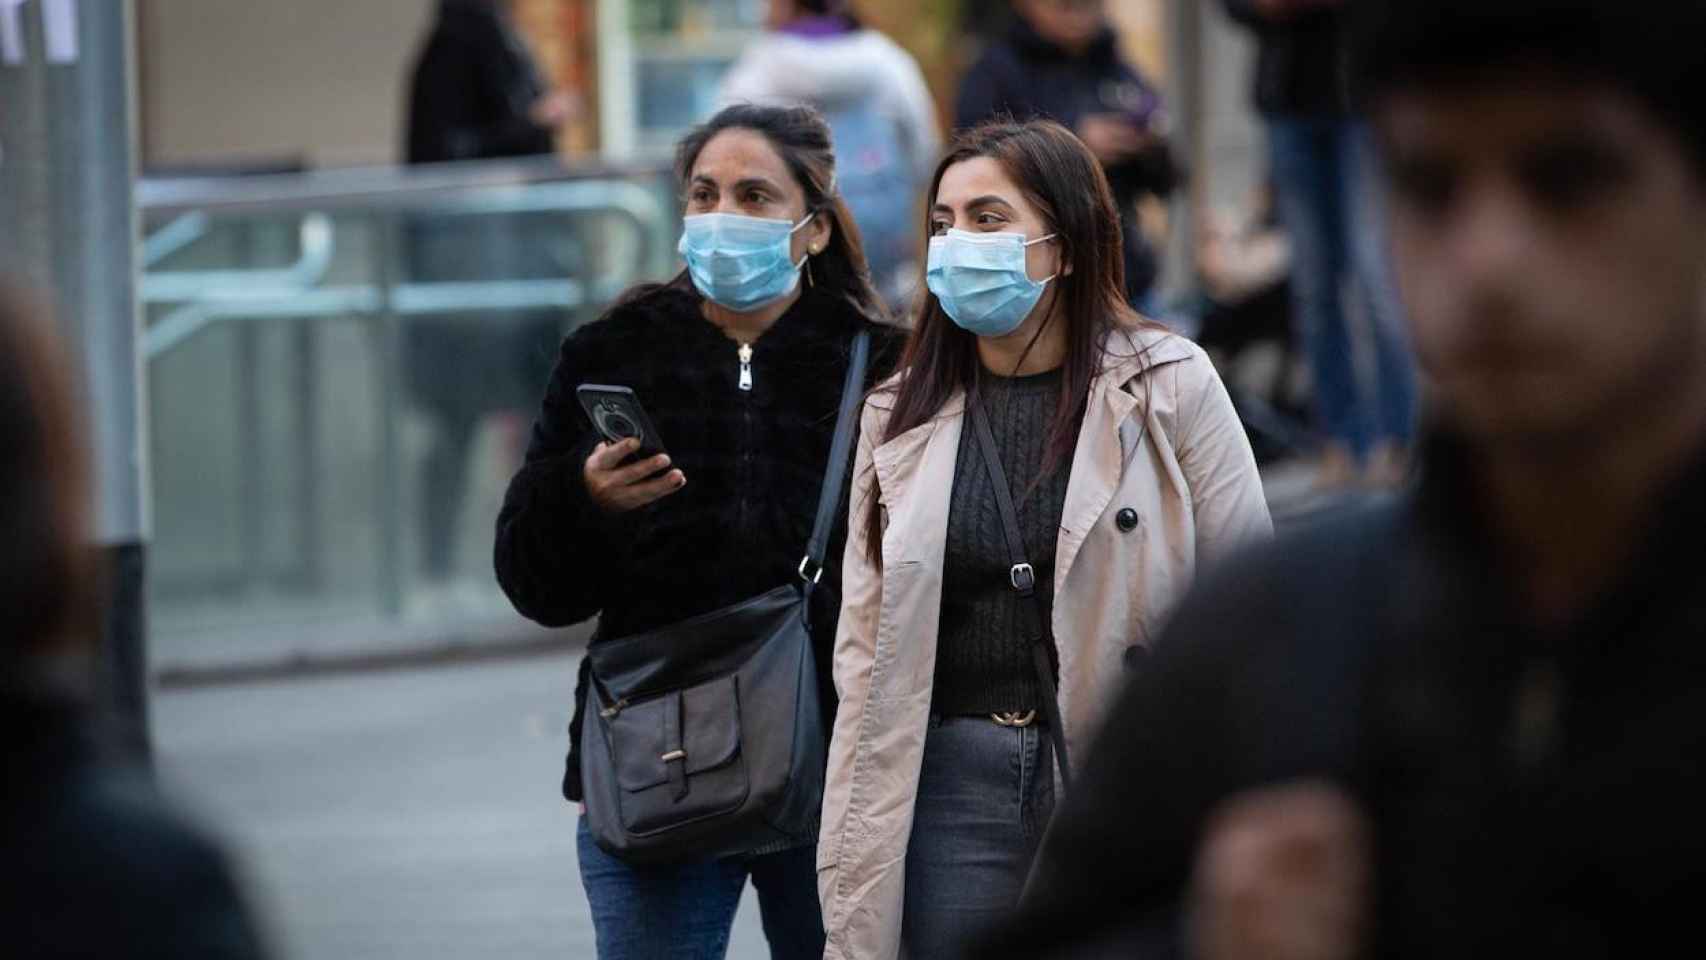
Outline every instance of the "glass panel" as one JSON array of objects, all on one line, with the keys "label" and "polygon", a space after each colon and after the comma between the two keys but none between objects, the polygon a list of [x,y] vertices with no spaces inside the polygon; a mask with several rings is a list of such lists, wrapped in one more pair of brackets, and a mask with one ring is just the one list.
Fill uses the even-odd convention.
[{"label": "glass panel", "polygon": [[[507,480],[520,463],[531,423],[563,333],[599,315],[613,297],[637,281],[666,279],[675,267],[677,211],[666,173],[647,169],[632,175],[482,185],[479,176],[414,190],[406,176],[362,199],[348,200],[310,177],[280,199],[145,207],[145,299],[154,530],[150,603],[157,665],[169,668],[454,640],[473,632],[525,628],[492,581],[492,528]],[[313,202],[316,188],[329,193],[324,207]]]},{"label": "glass panel", "polygon": [[714,112],[723,76],[761,29],[766,7],[764,0],[637,0],[628,9],[628,26],[632,37],[633,103],[632,113],[636,145],[643,150],[668,150],[689,126],[707,119]]}]

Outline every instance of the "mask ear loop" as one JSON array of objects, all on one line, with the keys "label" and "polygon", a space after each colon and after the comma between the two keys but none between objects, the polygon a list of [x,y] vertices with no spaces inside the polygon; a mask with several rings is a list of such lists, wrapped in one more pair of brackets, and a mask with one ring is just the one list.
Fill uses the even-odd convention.
[{"label": "mask ear loop", "polygon": [[[815,281],[812,275],[810,264],[811,253],[810,248],[793,267],[797,270],[804,269],[809,287],[815,287]],[[809,223],[818,215],[819,211],[811,211],[790,229],[789,233],[790,237],[799,230]]]},{"label": "mask ear loop", "polygon": [[[1054,240],[1058,237],[1058,233],[1052,233],[1042,237],[1024,242],[1022,246],[1027,248],[1032,245],[1049,241]],[[1041,281],[1037,281],[1041,285],[1045,285],[1058,278],[1060,274],[1057,267],[1057,272]]]}]

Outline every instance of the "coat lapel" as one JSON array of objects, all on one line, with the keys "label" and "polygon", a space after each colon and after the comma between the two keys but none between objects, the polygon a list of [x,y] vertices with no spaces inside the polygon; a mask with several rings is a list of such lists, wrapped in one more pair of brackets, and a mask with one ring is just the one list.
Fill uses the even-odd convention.
[{"label": "coat lapel", "polygon": [[885,535],[883,549],[884,562],[927,561],[940,562],[945,550],[948,509],[964,415],[964,395],[955,395],[936,417],[877,446],[872,453],[877,476],[879,501],[887,514],[890,533]]},{"label": "coat lapel", "polygon": [[1108,384],[1105,378],[1098,381],[1090,399],[1075,450],[1065,500],[1055,566],[1055,596],[1060,596],[1073,564],[1089,532],[1114,496],[1124,476],[1125,457],[1120,440],[1120,428],[1138,404],[1136,398],[1126,391]]},{"label": "coat lapel", "polygon": [[1122,428],[1141,402],[1128,386],[1163,365],[1190,358],[1190,347],[1178,336],[1159,331],[1141,330],[1129,334],[1131,353],[1111,354],[1103,373],[1093,383],[1075,452],[1062,515],[1062,527],[1056,548],[1055,597],[1062,597],[1067,579],[1083,545],[1123,482],[1126,469],[1137,450],[1122,441]]}]

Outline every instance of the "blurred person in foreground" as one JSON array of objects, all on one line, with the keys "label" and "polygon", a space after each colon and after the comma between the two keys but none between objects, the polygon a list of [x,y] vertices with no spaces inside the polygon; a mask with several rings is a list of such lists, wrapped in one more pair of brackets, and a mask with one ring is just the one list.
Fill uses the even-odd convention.
[{"label": "blurred person in foreground", "polygon": [[[458,527],[467,484],[468,458],[480,426],[493,414],[510,413],[517,428],[549,370],[561,319],[552,311],[533,310],[517,313],[468,313],[409,318],[403,327],[404,373],[413,400],[431,421],[435,435],[424,466],[420,512],[424,571],[430,580],[443,580],[455,573]],[[579,103],[566,91],[549,91],[511,18],[511,0],[439,0],[437,18],[412,68],[408,109],[406,160],[410,165],[552,156],[556,131],[579,114]],[[541,215],[422,214],[409,218],[405,235],[410,279],[416,282],[489,282],[510,279],[559,279],[570,271],[554,259],[546,239],[556,233]]]},{"label": "blurred person in foreground", "polygon": [[1067,126],[1086,144],[1104,167],[1122,222],[1125,279],[1129,303],[1143,310],[1160,272],[1158,255],[1140,227],[1136,203],[1147,194],[1166,199],[1180,181],[1168,143],[1169,117],[1159,94],[1121,54],[1118,37],[1105,16],[1104,0],[1012,0],[1015,17],[1006,35],[995,40],[962,80],[955,109],[955,127],[965,129],[1006,114],[1020,120],[1044,116]]},{"label": "blurred person in foreground", "polygon": [[263,951],[225,861],[208,841],[165,808],[146,774],[123,763],[97,731],[91,699],[95,639],[99,626],[94,550],[89,547],[89,488],[82,425],[73,404],[67,367],[56,340],[19,300],[0,289],[0,622],[5,625],[0,647],[0,725],[5,771],[0,781],[0,847],[7,855],[0,887],[0,919],[9,957],[165,957],[258,958]]},{"label": "blurred person in foreground", "polygon": [[901,309],[914,298],[920,251],[916,242],[920,196],[942,143],[935,104],[917,61],[890,38],[860,22],[848,0],[770,0],[763,34],[750,44],[723,80],[722,103],[810,104],[823,113],[831,126],[838,158],[838,186],[858,222],[875,284],[889,305]]},{"label": "blurred person in foreground", "polygon": [[[1282,220],[1291,238],[1294,264],[1291,291],[1300,337],[1310,360],[1317,418],[1327,440],[1319,481],[1323,487],[1341,487],[1361,479],[1386,487],[1402,480],[1413,435],[1417,387],[1383,229],[1384,212],[1378,200],[1371,131],[1352,111],[1344,82],[1344,36],[1351,0],[1224,0],[1229,14],[1254,32],[1259,44],[1254,102],[1265,118],[1271,169]],[[1366,312],[1375,361],[1375,383],[1366,385],[1359,376],[1346,284],[1354,280]]]},{"label": "blurred person in foreground", "polygon": [[1661,956],[1695,939],[1706,877],[1706,495],[1706,87],[1706,5],[1560,0],[1543,5],[1488,4],[1482,0],[1386,0],[1359,11],[1358,72],[1381,143],[1392,197],[1394,249],[1420,361],[1434,384],[1418,490],[1283,542],[1209,581],[1183,608],[1149,666],[1127,689],[1046,843],[1028,907],[977,956],[1193,955],[1208,958]]}]

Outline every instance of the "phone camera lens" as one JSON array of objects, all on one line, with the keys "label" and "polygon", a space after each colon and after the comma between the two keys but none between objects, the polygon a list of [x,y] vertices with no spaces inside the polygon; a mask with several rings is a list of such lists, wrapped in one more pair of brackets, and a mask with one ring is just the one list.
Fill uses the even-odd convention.
[{"label": "phone camera lens", "polygon": [[612,437],[625,439],[639,435],[639,429],[632,419],[618,407],[608,404],[601,404],[597,411],[597,420],[601,431]]}]

